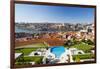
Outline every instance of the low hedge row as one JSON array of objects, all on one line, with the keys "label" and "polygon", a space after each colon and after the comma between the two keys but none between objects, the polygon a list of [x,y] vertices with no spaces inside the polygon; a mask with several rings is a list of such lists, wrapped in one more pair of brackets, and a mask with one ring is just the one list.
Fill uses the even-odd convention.
[{"label": "low hedge row", "polygon": [[34,56],[30,57],[29,56],[25,57],[21,57],[17,59],[16,58],[16,63],[26,63],[31,62],[35,62],[35,64],[41,64],[42,62],[43,56]]},{"label": "low hedge row", "polygon": [[79,55],[75,55],[71,56],[73,57],[73,60],[80,59],[80,60],[83,59],[90,59],[94,58],[94,54],[81,54]]}]

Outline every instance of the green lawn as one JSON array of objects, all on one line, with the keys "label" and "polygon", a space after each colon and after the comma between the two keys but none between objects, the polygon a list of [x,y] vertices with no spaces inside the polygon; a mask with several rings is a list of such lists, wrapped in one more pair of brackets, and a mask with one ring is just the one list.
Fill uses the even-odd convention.
[{"label": "green lawn", "polygon": [[76,48],[80,50],[82,50],[87,53],[90,52],[91,48],[92,50],[92,46],[85,43],[79,43],[81,44],[77,44],[70,47],[75,48]]},{"label": "green lawn", "polygon": [[[17,48],[15,49],[15,53],[23,53],[24,55],[28,55],[33,51],[35,51],[40,48],[46,48],[48,46],[43,43],[36,43],[38,44],[33,44],[25,46],[22,46],[22,48]],[[30,48],[30,46],[31,46],[31,47]],[[25,48],[24,49],[24,47],[25,47]]]},{"label": "green lawn", "polygon": [[18,53],[23,53],[25,55],[29,55],[32,51],[36,51],[38,48],[18,48],[20,49],[16,49],[15,52]]},{"label": "green lawn", "polygon": [[34,56],[30,57],[29,56],[25,57],[21,57],[17,59],[16,58],[16,63],[15,64],[25,63],[34,62],[37,64],[41,64],[42,62],[43,56]]},{"label": "green lawn", "polygon": [[[31,45],[32,46],[34,47],[27,47],[23,48],[25,47],[20,48],[16,48],[15,51],[15,53],[23,53],[23,56],[20,57],[16,59],[16,60],[15,64],[18,65],[22,65],[25,64],[23,65],[27,64],[26,65],[31,63],[28,62],[35,62],[37,64],[41,64],[42,62],[43,56],[30,56],[32,57],[26,55],[29,55],[32,51],[36,51],[38,49],[42,48],[46,48],[47,46],[46,45],[42,43],[40,43]],[[29,46],[30,46],[30,45],[29,45]]]}]

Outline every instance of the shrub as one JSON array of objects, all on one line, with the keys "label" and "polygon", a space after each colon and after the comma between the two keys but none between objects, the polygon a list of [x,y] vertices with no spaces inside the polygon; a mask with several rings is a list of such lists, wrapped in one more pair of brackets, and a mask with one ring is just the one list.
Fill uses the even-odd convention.
[{"label": "shrub", "polygon": [[94,42],[89,39],[88,40],[82,39],[81,42],[87,43],[89,45],[94,45]]},{"label": "shrub", "polygon": [[81,54],[79,55],[73,55],[73,60],[76,60],[77,58],[82,59],[90,59],[94,58],[94,54]]},{"label": "shrub", "polygon": [[89,39],[88,38],[87,43],[90,45],[94,45],[94,42]]},{"label": "shrub", "polygon": [[72,40],[68,40],[64,45],[65,47],[69,47],[73,45],[73,41]]},{"label": "shrub", "polygon": [[77,56],[76,55],[75,60],[76,62],[80,62],[80,58]]}]

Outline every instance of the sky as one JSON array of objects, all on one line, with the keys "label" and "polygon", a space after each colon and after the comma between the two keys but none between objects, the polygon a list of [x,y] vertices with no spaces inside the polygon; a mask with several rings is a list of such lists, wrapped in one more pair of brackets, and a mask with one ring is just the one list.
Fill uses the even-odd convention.
[{"label": "sky", "polygon": [[60,6],[55,6],[39,5],[21,4],[15,4],[15,22],[19,22],[19,23],[23,22],[28,23],[26,22],[31,23],[41,23],[45,22],[52,23],[93,23],[94,21],[94,8],[88,8],[76,7]]}]

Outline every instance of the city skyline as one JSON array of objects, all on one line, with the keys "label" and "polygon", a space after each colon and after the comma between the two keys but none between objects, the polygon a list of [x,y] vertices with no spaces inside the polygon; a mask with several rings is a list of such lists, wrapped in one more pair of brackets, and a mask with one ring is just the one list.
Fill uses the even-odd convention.
[{"label": "city skyline", "polygon": [[46,22],[51,23],[94,23],[94,8],[89,8],[75,7],[59,6],[53,6],[41,5],[37,5],[21,4],[15,4],[15,22],[19,22],[19,23],[23,22],[28,23],[42,23]]}]

